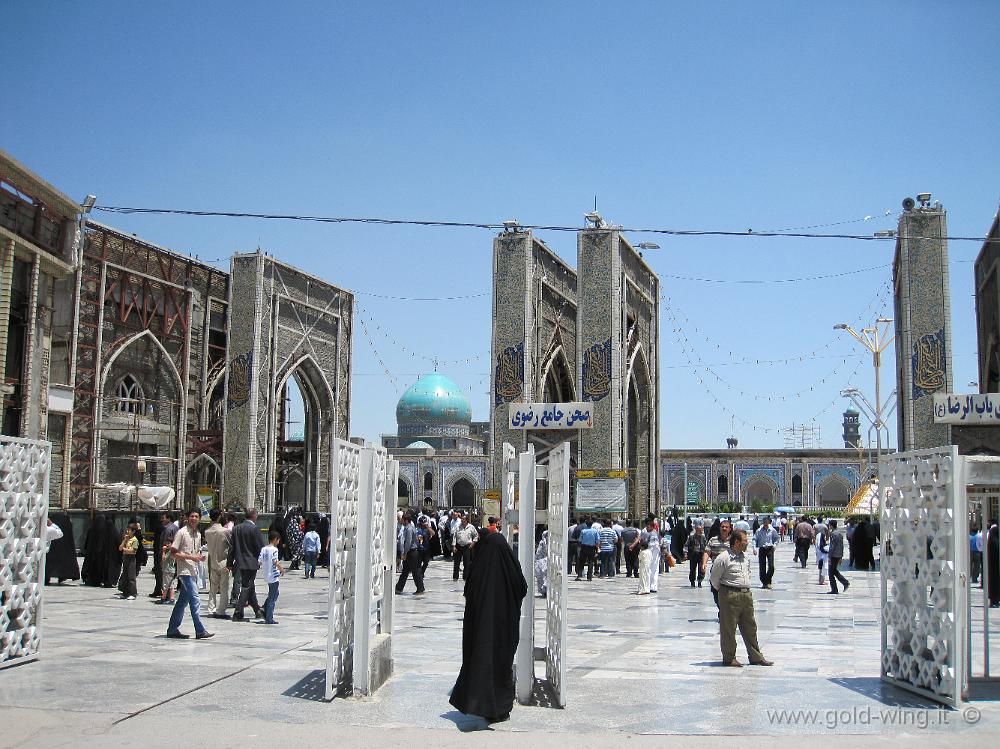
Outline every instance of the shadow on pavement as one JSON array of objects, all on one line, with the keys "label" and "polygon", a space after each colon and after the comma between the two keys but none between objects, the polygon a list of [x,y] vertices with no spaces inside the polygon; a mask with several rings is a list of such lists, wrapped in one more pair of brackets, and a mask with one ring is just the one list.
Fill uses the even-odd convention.
[{"label": "shadow on pavement", "polygon": [[281,695],[315,702],[326,702],[325,695],[325,685],[326,671],[322,669],[312,671],[282,693]]}]

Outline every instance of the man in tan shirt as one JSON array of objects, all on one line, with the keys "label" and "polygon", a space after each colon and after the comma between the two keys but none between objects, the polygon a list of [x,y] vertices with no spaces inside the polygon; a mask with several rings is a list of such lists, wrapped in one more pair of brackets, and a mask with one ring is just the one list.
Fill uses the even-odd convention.
[{"label": "man in tan shirt", "polygon": [[176,563],[177,577],[180,587],[180,592],[172,610],[166,637],[176,639],[188,639],[189,635],[181,633],[179,629],[183,619],[185,607],[189,606],[197,640],[211,638],[214,634],[206,630],[199,617],[200,600],[195,578],[195,563],[204,561],[204,557],[201,553],[201,535],[198,529],[200,518],[200,511],[192,509],[187,513],[185,526],[179,529],[170,547],[170,553]]},{"label": "man in tan shirt", "polygon": [[[219,521],[221,511],[213,508],[209,513],[211,524],[205,533],[205,539],[208,549],[208,565],[209,587],[208,608],[209,616],[222,619],[228,619],[226,612],[229,596],[229,572],[226,566],[230,549],[230,533]],[[218,601],[221,596],[221,609]]]},{"label": "man in tan shirt", "polygon": [[767,660],[761,652],[757,639],[757,627],[754,615],[751,582],[750,560],[745,553],[749,545],[746,531],[732,530],[729,549],[722,551],[713,563],[710,578],[711,585],[719,593],[720,627],[720,638],[724,666],[743,667],[736,657],[737,647],[735,632],[738,627],[747,650],[750,665],[772,666],[773,662]]}]

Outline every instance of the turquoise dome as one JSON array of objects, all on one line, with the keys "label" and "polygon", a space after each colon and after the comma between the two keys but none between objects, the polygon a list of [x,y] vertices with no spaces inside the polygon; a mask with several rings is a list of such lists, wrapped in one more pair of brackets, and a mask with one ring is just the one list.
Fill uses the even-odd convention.
[{"label": "turquoise dome", "polygon": [[397,405],[396,411],[397,425],[470,424],[472,416],[470,403],[457,384],[439,373],[435,372],[420,377],[402,396]]}]

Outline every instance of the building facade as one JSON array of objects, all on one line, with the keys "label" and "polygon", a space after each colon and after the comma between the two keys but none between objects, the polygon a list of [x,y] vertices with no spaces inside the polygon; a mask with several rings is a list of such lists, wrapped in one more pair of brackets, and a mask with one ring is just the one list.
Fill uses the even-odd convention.
[{"label": "building facade", "polygon": [[[491,489],[501,487],[502,448],[505,441],[520,451],[533,444],[539,464],[547,462],[549,450],[566,440],[571,443],[571,468],[628,471],[629,507],[636,515],[654,510],[659,491],[657,463],[659,428],[658,328],[659,280],[624,237],[595,216],[590,227],[577,233],[577,267],[575,271],[530,232],[513,226],[494,239],[491,418]],[[510,403],[587,401],[592,404],[593,428],[581,430],[525,430],[509,428]]]},{"label": "building facade", "polygon": [[458,385],[440,373],[434,372],[422,376],[404,392],[396,407],[397,435],[382,435],[381,443],[400,464],[397,503],[399,507],[481,507],[488,476],[489,458],[485,449],[489,442],[489,424],[473,421],[469,400]]},{"label": "building facade", "polygon": [[698,503],[716,506],[726,503],[758,510],[766,505],[800,507],[831,507],[846,506],[867,476],[868,463],[858,449],[800,449],[768,450],[735,448],[711,450],[665,450],[660,452],[661,485],[663,489],[660,507],[685,506],[684,476],[686,471],[690,499],[696,493]]},{"label": "building facade", "polygon": [[76,355],[73,340],[77,270],[80,264],[82,207],[10,156],[0,150],[0,360],[4,375],[0,390],[0,430],[4,435],[52,441],[51,495],[57,500],[65,497],[69,471],[70,422],[73,411]]}]

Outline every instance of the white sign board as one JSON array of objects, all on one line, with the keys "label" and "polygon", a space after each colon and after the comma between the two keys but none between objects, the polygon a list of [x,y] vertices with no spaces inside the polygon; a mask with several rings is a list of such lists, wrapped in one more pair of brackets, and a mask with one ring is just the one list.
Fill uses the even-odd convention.
[{"label": "white sign board", "polygon": [[569,403],[510,403],[509,408],[509,429],[589,429],[593,427],[592,402],[571,402]]},{"label": "white sign board", "polygon": [[936,423],[955,424],[1000,425],[1000,394],[934,394],[934,418]]},{"label": "white sign board", "polygon": [[576,486],[575,509],[578,511],[604,513],[624,513],[627,509],[627,479],[615,478],[599,478],[595,479],[578,479]]}]

